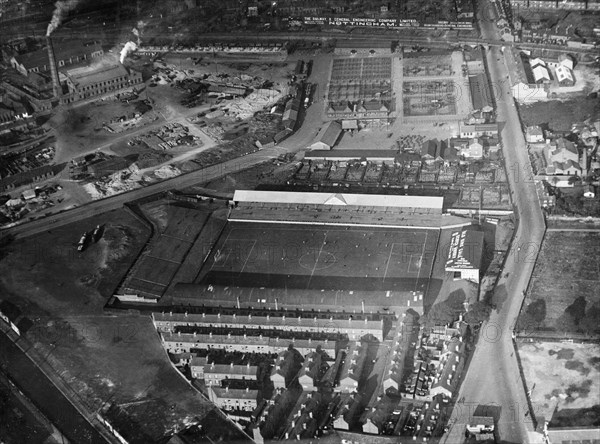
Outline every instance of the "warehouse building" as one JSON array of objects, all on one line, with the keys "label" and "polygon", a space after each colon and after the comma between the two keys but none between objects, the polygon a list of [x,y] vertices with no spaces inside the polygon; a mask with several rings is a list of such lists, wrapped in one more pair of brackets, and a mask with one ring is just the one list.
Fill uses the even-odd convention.
[{"label": "warehouse building", "polygon": [[66,72],[66,83],[70,94],[64,98],[68,102],[72,102],[100,96],[111,93],[115,93],[119,91],[142,83],[142,76],[140,72],[126,69],[122,64],[114,64],[112,65],[97,67],[86,67],[73,69]]},{"label": "warehouse building", "polygon": [[[98,42],[84,42],[80,40],[63,41],[63,42],[56,40],[53,44],[57,67],[60,68],[88,61],[100,57],[104,54],[103,50]],[[50,62],[47,48],[43,48],[36,51],[23,54],[18,54],[11,57],[10,62],[11,66],[22,74],[26,76],[31,73],[41,73],[50,71]]]},{"label": "warehouse building", "polygon": [[312,150],[330,150],[337,142],[339,138],[342,133],[342,127],[340,123],[336,121],[331,121],[326,127],[322,133],[318,140],[309,147]]}]

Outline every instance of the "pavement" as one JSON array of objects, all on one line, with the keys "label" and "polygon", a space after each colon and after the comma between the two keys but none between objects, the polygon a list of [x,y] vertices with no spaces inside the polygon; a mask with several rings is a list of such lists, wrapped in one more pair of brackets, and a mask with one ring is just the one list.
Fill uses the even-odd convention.
[{"label": "pavement", "polygon": [[[512,334],[533,270],[545,231],[545,224],[534,183],[526,178],[533,177],[525,140],[522,131],[518,114],[510,88],[510,83],[505,80],[508,74],[504,56],[512,57],[510,50],[503,54],[499,48],[493,47],[486,53],[491,80],[495,87],[498,117],[502,128],[501,135],[506,166],[518,223],[514,239],[509,250],[502,276],[494,292],[499,296],[506,291],[507,297],[492,313],[488,322],[482,325],[481,334],[457,398],[463,402],[456,405],[451,418],[452,426],[442,443],[455,444],[464,442],[465,425],[469,422],[475,408],[482,405],[499,407],[496,427],[501,442],[514,443],[532,442],[535,438],[524,385],[519,369]],[[492,37],[498,32],[490,21],[482,25],[483,36]]]}]

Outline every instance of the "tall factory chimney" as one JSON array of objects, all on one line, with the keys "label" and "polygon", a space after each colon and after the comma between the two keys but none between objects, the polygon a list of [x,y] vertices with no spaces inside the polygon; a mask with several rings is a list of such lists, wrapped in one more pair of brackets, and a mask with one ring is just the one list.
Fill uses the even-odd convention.
[{"label": "tall factory chimney", "polygon": [[60,83],[53,46],[52,41],[50,36],[46,36],[50,71],[52,82],[54,98],[59,99],[62,94],[62,89]]}]

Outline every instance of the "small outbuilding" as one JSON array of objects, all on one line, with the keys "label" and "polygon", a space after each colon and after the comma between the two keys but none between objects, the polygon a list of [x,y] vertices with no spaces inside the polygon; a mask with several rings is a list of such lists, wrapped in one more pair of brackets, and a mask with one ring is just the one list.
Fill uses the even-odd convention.
[{"label": "small outbuilding", "polygon": [[331,121],[326,127],[319,138],[317,142],[313,143],[309,148],[312,150],[330,150],[337,142],[342,132],[342,126],[339,122],[335,121]]}]

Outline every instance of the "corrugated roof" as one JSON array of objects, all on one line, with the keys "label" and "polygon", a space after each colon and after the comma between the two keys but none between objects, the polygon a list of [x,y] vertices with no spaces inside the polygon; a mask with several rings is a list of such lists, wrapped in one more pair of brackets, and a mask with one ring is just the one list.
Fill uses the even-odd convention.
[{"label": "corrugated roof", "polygon": [[443,202],[443,197],[439,196],[412,196],[360,194],[331,193],[292,192],[276,191],[235,190],[233,201],[238,202],[273,203],[288,203],[322,205],[327,205],[329,200],[334,196],[340,196],[347,205],[379,207],[422,208],[426,208],[442,210]]},{"label": "corrugated roof", "polygon": [[337,140],[342,132],[342,127],[340,123],[336,121],[330,122],[325,131],[318,141],[320,141],[330,146],[330,147],[334,146]]},{"label": "corrugated roof", "polygon": [[[91,56],[91,54],[103,50],[97,42],[87,43],[77,40],[73,40],[66,42],[60,42],[54,41],[53,46],[55,57],[57,63],[62,60],[67,60],[73,57]],[[25,54],[15,56],[15,60],[27,69],[31,69],[36,67],[40,68],[49,64],[48,52],[46,46],[44,48]]]},{"label": "corrugated roof", "polygon": [[487,79],[485,73],[480,73],[473,76],[469,76],[469,83],[473,104],[473,108],[477,110],[481,110],[486,107],[493,107],[493,101],[491,93]]},{"label": "corrugated roof", "polygon": [[313,150],[306,152],[304,158],[306,159],[329,158],[339,158],[349,160],[359,160],[363,158],[367,160],[375,159],[380,160],[394,160],[397,155],[396,151],[385,149],[359,149],[355,150],[349,149],[343,150]]},{"label": "corrugated roof", "polygon": [[351,49],[356,48],[363,48],[372,49],[376,48],[381,49],[391,49],[391,42],[384,40],[338,40],[336,43],[336,47],[339,48]]},{"label": "corrugated roof", "polygon": [[128,72],[124,66],[120,64],[113,65],[93,70],[89,67],[77,68],[67,71],[66,75],[73,83],[79,87],[95,84],[105,81],[114,79],[118,77],[128,76]]}]

